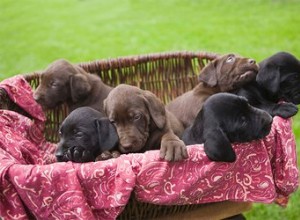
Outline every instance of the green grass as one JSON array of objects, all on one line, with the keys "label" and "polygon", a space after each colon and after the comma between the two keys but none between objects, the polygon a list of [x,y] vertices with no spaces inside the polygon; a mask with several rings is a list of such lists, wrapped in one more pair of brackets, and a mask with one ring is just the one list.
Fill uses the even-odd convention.
[{"label": "green grass", "polygon": [[[0,0],[0,80],[18,74],[43,69],[52,61],[59,58],[65,58],[73,62],[79,62],[130,55],[181,50],[202,51],[208,51],[222,53],[233,52],[260,60],[278,51],[286,50],[300,58],[300,33],[299,29],[300,15],[300,0],[173,0],[156,1],[152,0],[127,0],[123,1],[111,0],[107,1],[93,0],[51,0],[47,1],[29,0],[16,1],[10,0]],[[287,208],[283,209],[275,205],[256,205],[247,215],[248,219],[297,219],[298,207],[300,207],[300,194],[299,190],[291,196],[291,200]],[[295,116],[293,128],[297,139],[297,144],[300,145],[300,127],[299,116]],[[300,151],[298,147],[298,158],[300,155]]]}]

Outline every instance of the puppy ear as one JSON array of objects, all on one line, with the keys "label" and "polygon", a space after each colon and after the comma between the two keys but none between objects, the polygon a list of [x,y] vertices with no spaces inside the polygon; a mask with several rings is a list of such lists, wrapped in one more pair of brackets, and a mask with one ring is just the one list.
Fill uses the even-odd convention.
[{"label": "puppy ear", "polygon": [[164,106],[160,99],[159,99],[152,93],[148,91],[144,91],[143,95],[142,96],[147,107],[149,111],[151,117],[158,128],[161,129],[165,127],[166,121],[166,111]]},{"label": "puppy ear", "polygon": [[280,85],[280,70],[278,66],[273,64],[265,64],[267,65],[262,65],[259,69],[256,79],[257,83],[269,91],[270,93],[274,95],[278,93]]},{"label": "puppy ear", "polygon": [[107,103],[106,105],[107,101],[107,99],[106,97],[103,101],[103,110],[106,115],[108,115],[107,112]]},{"label": "puppy ear", "polygon": [[217,60],[215,60],[213,61],[203,68],[199,75],[198,80],[203,82],[207,84],[208,86],[213,87],[217,85]]},{"label": "puppy ear", "polygon": [[76,74],[71,76],[70,77],[70,83],[71,97],[73,102],[76,102],[84,98],[89,94],[91,90],[91,86],[88,81],[87,76],[84,74]]},{"label": "puppy ear", "polygon": [[101,150],[101,152],[109,150],[111,150],[118,144],[119,140],[117,132],[113,124],[111,124],[109,120],[107,118],[103,118],[101,119],[96,119],[95,121],[96,129],[97,127],[99,145]]},{"label": "puppy ear", "polygon": [[221,128],[218,128],[214,129],[204,133],[204,150],[209,159],[213,161],[232,162],[236,161],[236,155],[233,149],[232,148],[231,144],[226,135]]}]

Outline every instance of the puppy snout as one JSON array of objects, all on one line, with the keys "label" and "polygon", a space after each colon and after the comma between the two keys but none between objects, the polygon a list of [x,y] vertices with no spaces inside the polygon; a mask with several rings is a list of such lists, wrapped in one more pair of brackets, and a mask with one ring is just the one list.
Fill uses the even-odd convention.
[{"label": "puppy snout", "polygon": [[264,116],[263,119],[266,124],[271,125],[273,121],[273,120],[272,116],[268,113],[267,112],[263,112]]},{"label": "puppy snout", "polygon": [[261,120],[261,125],[262,125],[261,129],[261,133],[262,137],[263,137],[269,133],[271,129],[273,120],[272,116],[268,113],[264,111],[261,112],[263,112],[263,116]]},{"label": "puppy snout", "polygon": [[124,150],[126,152],[132,152],[133,150],[133,145],[130,143],[124,143],[122,144],[121,145],[121,146]]},{"label": "puppy snout", "polygon": [[65,157],[63,149],[61,146],[59,146],[55,153],[56,158],[58,162],[63,162],[65,159]]},{"label": "puppy snout", "polygon": [[249,64],[256,64],[256,61],[254,59],[250,59],[248,60]]},{"label": "puppy snout", "polygon": [[42,95],[35,93],[33,95],[34,100],[39,103],[40,102],[43,100],[43,95]]},{"label": "puppy snout", "polygon": [[56,157],[57,162],[64,162],[65,160],[65,159],[64,155],[56,155],[58,154],[55,155]]}]

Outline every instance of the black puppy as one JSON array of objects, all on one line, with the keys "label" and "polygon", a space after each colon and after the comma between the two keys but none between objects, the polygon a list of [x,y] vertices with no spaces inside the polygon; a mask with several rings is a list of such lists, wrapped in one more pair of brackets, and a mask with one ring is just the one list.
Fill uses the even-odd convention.
[{"label": "black puppy", "polygon": [[[259,63],[259,69],[256,80],[246,85],[240,89],[234,92],[235,94],[246,97],[250,104],[266,111],[273,116],[280,116],[284,118],[288,118],[294,115],[299,111],[296,105],[300,104],[300,61],[296,57],[289,53],[285,52],[279,52],[275,54]],[[280,103],[279,101],[285,101]]]},{"label": "black puppy", "polygon": [[245,98],[233,94],[225,93],[219,93],[212,96],[205,101],[203,108],[198,114],[193,124],[184,131],[182,139],[186,145],[199,144],[204,143],[204,149],[207,156],[213,161],[235,162],[236,155],[230,143],[239,142],[247,142],[265,137],[270,131],[272,123],[272,117],[266,112],[257,108],[250,106]]},{"label": "black puppy", "polygon": [[56,157],[58,162],[66,161],[81,162],[86,162],[95,161],[96,157],[102,153],[106,151],[113,150],[117,146],[119,139],[115,128],[110,122],[107,118],[104,118],[102,113],[89,107],[81,107],[72,111],[64,120],[60,128],[60,140],[56,153]]}]

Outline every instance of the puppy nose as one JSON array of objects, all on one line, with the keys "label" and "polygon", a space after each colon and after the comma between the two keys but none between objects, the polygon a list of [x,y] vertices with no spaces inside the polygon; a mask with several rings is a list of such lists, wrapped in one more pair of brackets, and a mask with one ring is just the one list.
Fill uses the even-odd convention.
[{"label": "puppy nose", "polygon": [[41,96],[35,93],[33,95],[34,100],[37,102],[41,100]]},{"label": "puppy nose", "polygon": [[65,160],[63,155],[55,155],[56,157],[57,162],[64,162],[64,160]]},{"label": "puppy nose", "polygon": [[253,59],[250,59],[248,60],[249,64],[255,64],[257,62]]},{"label": "puppy nose", "polygon": [[128,148],[132,148],[132,144],[128,143],[124,143],[126,144],[122,144],[122,147],[128,149]]},{"label": "puppy nose", "polygon": [[64,160],[64,154],[62,150],[60,149],[58,149],[55,153],[56,158],[58,162],[63,162]]},{"label": "puppy nose", "polygon": [[121,144],[121,147],[127,152],[131,152],[133,149],[133,147],[131,143],[123,143],[125,144]]}]

